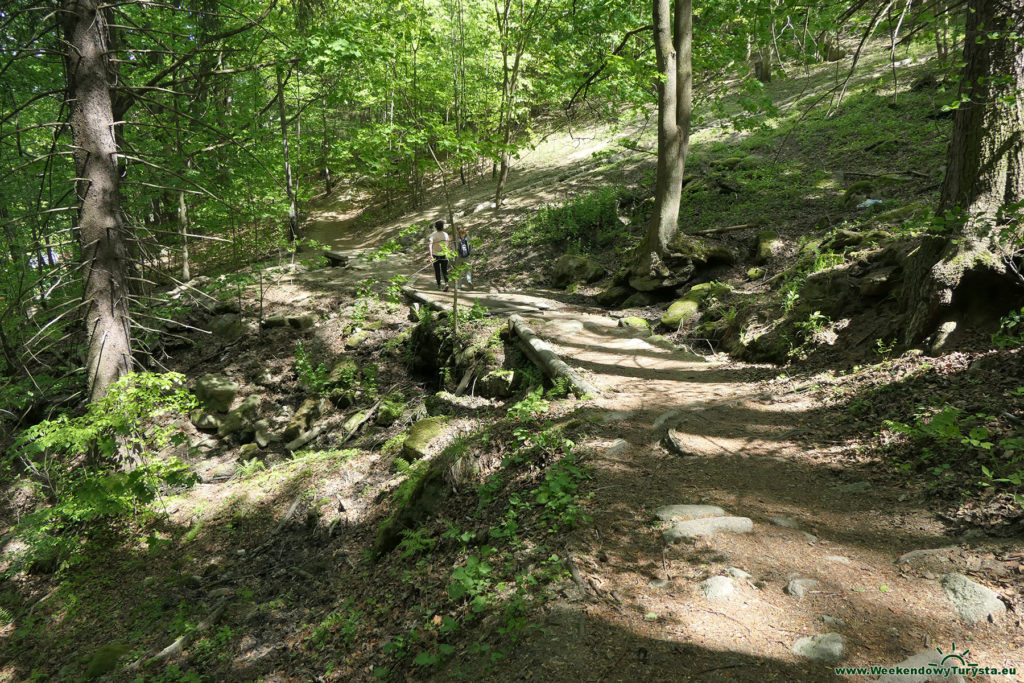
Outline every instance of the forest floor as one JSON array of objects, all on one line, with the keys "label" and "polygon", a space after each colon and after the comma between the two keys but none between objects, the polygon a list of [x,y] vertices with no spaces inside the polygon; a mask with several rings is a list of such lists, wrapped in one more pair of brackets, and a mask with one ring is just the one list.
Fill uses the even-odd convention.
[{"label": "forest floor", "polygon": [[[443,506],[382,559],[372,557],[378,529],[396,507],[406,476],[389,445],[413,417],[344,440],[342,427],[353,411],[325,409],[308,450],[288,452],[279,444],[257,453],[184,424],[194,450],[186,454],[204,481],[192,490],[164,500],[151,542],[121,535],[60,577],[23,573],[4,586],[0,604],[14,616],[0,630],[0,680],[306,681],[311,680],[409,680],[724,681],[869,679],[835,674],[834,666],[892,665],[918,654],[923,665],[952,654],[984,667],[1024,666],[1024,570],[1019,511],[996,496],[967,496],[919,471],[900,471],[881,427],[886,418],[909,420],[915,405],[941,399],[970,412],[1018,411],[1023,373],[1020,353],[976,347],[940,356],[868,357],[839,350],[787,368],[739,363],[720,353],[694,354],[681,333],[666,345],[618,323],[625,315],[658,318],[662,305],[615,311],[596,306],[586,285],[571,293],[547,286],[555,246],[537,242],[514,248],[501,239],[538,208],[602,185],[642,183],[654,164],[649,154],[609,149],[620,132],[651,142],[643,120],[550,136],[518,162],[504,209],[488,207],[493,186],[486,177],[453,189],[452,201],[482,246],[474,258],[474,287],[459,291],[461,308],[476,304],[488,317],[465,324],[487,339],[515,312],[601,392],[586,400],[517,394],[450,415],[430,457],[467,443],[479,466],[469,485],[449,487]],[[413,276],[408,285],[443,307],[454,294],[435,291],[420,244],[345,268],[274,268],[260,285],[237,286],[245,316],[315,314],[311,329],[253,329],[231,342],[201,337],[171,353],[170,366],[194,380],[207,373],[225,374],[240,384],[239,397],[260,396],[261,414],[290,416],[311,393],[296,368],[296,341],[315,362],[352,358],[361,369],[373,366],[373,396],[403,395],[410,406],[422,404],[438,387],[438,379],[408,374],[403,343],[413,325],[380,288],[396,275]],[[435,191],[422,208],[387,220],[361,216],[353,196],[326,197],[309,219],[309,233],[338,250],[366,254],[412,225],[444,214],[444,194]],[[1007,613],[971,624],[959,618],[942,585],[950,574],[965,575],[996,592]],[[739,517],[735,529],[672,542],[666,516]],[[776,103],[799,106],[816,91],[796,78],[777,85]],[[815,195],[779,231],[806,232],[821,217]],[[187,633],[191,641],[181,654],[155,666],[143,661]],[[709,128],[703,154],[716,145],[743,144],[746,135]],[[522,449],[522,442],[552,434],[568,435],[576,446]],[[887,74],[883,60],[866,59],[865,82]],[[825,634],[812,660],[797,642]],[[614,244],[597,256],[612,266],[621,253]],[[719,276],[740,281],[745,264]],[[717,224],[741,223],[744,216],[717,216]],[[714,509],[662,509],[674,505],[718,506]],[[866,146],[858,137],[844,143],[849,150]],[[101,653],[122,667],[101,667]],[[561,508],[543,503],[565,493]]]}]

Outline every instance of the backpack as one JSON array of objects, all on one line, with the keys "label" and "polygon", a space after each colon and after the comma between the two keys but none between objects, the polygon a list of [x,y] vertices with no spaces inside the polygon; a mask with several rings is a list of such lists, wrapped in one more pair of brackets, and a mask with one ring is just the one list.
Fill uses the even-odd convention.
[{"label": "backpack", "polygon": [[470,256],[471,250],[469,242],[468,237],[466,238],[456,238],[458,255],[463,258]]}]

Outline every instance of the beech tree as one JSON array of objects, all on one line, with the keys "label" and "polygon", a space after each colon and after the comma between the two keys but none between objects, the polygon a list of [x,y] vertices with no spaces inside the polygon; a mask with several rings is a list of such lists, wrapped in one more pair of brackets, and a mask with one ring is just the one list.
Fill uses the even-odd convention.
[{"label": "beech tree", "polygon": [[630,283],[637,290],[650,290],[672,285],[688,279],[689,273],[681,270],[670,256],[671,246],[679,231],[678,221],[683,178],[688,148],[692,106],[692,0],[653,0],[653,24],[658,76],[658,147],[654,210],[648,224],[645,239],[639,250]]}]

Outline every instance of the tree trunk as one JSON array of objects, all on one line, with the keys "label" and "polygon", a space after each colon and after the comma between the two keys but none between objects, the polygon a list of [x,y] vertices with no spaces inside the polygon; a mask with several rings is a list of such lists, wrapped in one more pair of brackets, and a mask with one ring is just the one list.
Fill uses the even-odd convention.
[{"label": "tree trunk", "polygon": [[114,130],[115,126],[110,87],[116,79],[116,67],[107,57],[108,34],[107,21],[96,0],[66,0],[63,7],[64,35],[67,47],[66,64],[70,118],[73,135],[79,205],[78,235],[82,252],[87,344],[86,364],[89,400],[94,401],[104,397],[111,383],[133,369],[127,279],[128,266],[125,228],[121,216],[119,178]]},{"label": "tree trunk", "polygon": [[908,266],[906,291],[908,312],[907,343],[917,343],[937,329],[941,331],[932,350],[940,351],[944,341],[968,313],[975,316],[986,312],[989,319],[996,319],[1015,303],[1010,296],[1016,281],[1007,267],[1008,254],[997,242],[1000,207],[1024,201],[1024,103],[1019,94],[1024,91],[1024,44],[1007,36],[1024,22],[1024,0],[1008,0],[1002,3],[985,0],[971,0],[968,10],[964,46],[964,69],[960,97],[963,104],[956,110],[939,210],[960,216],[954,239],[924,245]]},{"label": "tree trunk", "polygon": [[284,86],[282,74],[282,69],[279,64],[276,70],[277,86],[277,94],[281,131],[286,187],[286,193],[289,204],[289,241],[294,242],[298,235],[298,226],[296,204],[292,176],[292,171],[289,158],[289,145],[287,131],[287,120],[286,116]]},{"label": "tree trunk", "polygon": [[654,37],[658,69],[663,79],[658,83],[658,154],[654,208],[630,283],[634,288],[645,291],[678,284],[676,280],[689,278],[692,272],[672,274],[663,263],[677,234],[682,184],[688,147],[692,100],[692,0],[675,0],[674,32],[669,0],[653,0]]}]

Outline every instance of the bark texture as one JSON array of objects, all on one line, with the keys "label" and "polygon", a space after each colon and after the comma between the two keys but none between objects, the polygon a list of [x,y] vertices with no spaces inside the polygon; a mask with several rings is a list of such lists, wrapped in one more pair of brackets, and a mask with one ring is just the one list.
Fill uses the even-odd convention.
[{"label": "bark texture", "polygon": [[907,263],[905,294],[909,308],[905,342],[913,345],[939,329],[937,352],[968,312],[976,315],[979,308],[988,308],[994,318],[1014,304],[1012,291],[1018,284],[1007,270],[1005,258],[995,240],[997,215],[1001,206],[1024,201],[1024,43],[1008,35],[1024,23],[1024,0],[971,0],[968,7],[964,53],[965,66],[961,90],[962,105],[956,111],[939,211],[962,211],[963,218],[955,240],[928,239]]},{"label": "bark texture", "polygon": [[658,155],[654,210],[629,283],[637,290],[646,291],[675,286],[689,279],[693,271],[689,259],[696,246],[679,236],[678,222],[683,180],[688,149],[692,103],[692,0],[675,0],[674,19],[670,0],[653,0],[654,39],[658,69],[661,79],[658,85]]},{"label": "bark texture", "polygon": [[114,117],[110,84],[116,82],[116,66],[108,59],[107,48],[109,40],[106,16],[96,0],[65,0],[63,8],[69,112],[74,144],[79,210],[77,231],[82,253],[87,344],[86,366],[89,398],[94,401],[104,396],[112,382],[132,369],[131,340],[127,274],[129,266],[126,231],[122,219]]}]

